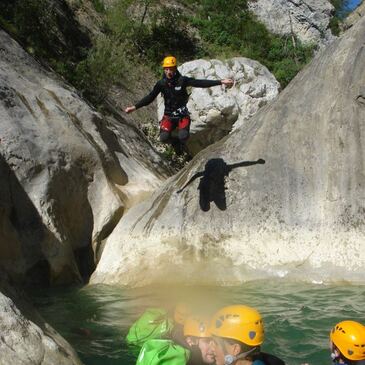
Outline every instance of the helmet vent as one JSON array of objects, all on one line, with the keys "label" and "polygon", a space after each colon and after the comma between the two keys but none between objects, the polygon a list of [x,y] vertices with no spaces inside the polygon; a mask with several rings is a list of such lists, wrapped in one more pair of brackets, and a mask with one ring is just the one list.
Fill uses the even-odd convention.
[{"label": "helmet vent", "polygon": [[256,336],[256,332],[254,331],[250,331],[249,333],[249,337],[252,341]]}]

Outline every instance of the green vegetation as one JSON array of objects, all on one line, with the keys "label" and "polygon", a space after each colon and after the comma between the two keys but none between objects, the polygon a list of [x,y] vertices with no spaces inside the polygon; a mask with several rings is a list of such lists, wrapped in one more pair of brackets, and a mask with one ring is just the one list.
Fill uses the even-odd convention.
[{"label": "green vegetation", "polygon": [[0,25],[21,41],[30,52],[61,74],[74,85],[95,105],[101,105],[108,94],[111,86],[126,83],[141,66],[150,68],[157,74],[161,74],[160,63],[164,55],[173,54],[177,56],[180,63],[199,57],[227,58],[234,56],[242,56],[258,60],[272,71],[284,88],[296,74],[312,58],[314,47],[303,45],[294,35],[283,37],[272,35],[255,17],[247,8],[247,0],[181,0],[182,7],[171,6],[167,7],[161,6],[159,0],[117,0],[111,8],[105,8],[103,0],[79,0],[78,7],[88,1],[93,5],[95,10],[104,20],[103,33],[91,43],[89,39],[79,28],[72,12],[64,1],[36,0],[2,0],[0,7]]},{"label": "green vegetation", "polygon": [[[108,31],[107,35],[119,48],[123,48],[126,63],[138,64],[139,62],[149,65],[156,73],[160,73],[159,64],[164,55],[173,54],[182,62],[199,57],[227,58],[233,56],[242,56],[255,59],[267,66],[275,75],[284,88],[301,68],[312,58],[314,46],[306,46],[293,36],[281,37],[270,34],[263,24],[258,21],[247,9],[247,0],[231,1],[228,5],[226,0],[203,0],[199,1],[185,0],[184,5],[197,15],[188,16],[176,7],[156,7],[157,0],[119,0],[112,9],[107,12],[106,25]],[[200,41],[195,37],[196,32],[201,37]]]},{"label": "green vegetation", "polygon": [[273,35],[267,30],[263,24],[259,22],[253,14],[248,11],[247,4],[247,0],[240,0],[227,4],[227,0],[201,0],[198,9],[197,14],[192,20],[192,24],[197,27],[205,43],[205,48],[207,52],[207,56],[225,58],[234,55],[239,55],[257,60],[268,67],[274,74],[284,88],[288,83],[305,64],[312,58],[314,47],[302,45],[294,35],[282,37]]},{"label": "green vegetation", "polygon": [[126,71],[128,67],[124,57],[124,49],[120,45],[116,46],[112,40],[104,35],[101,35],[96,41],[95,46],[91,49],[89,51],[86,58],[77,64],[72,73],[69,74],[70,81],[82,92],[84,96],[90,100],[96,105],[101,105],[108,95],[111,86],[119,83]]},{"label": "green vegetation", "polygon": [[49,61],[52,65],[57,62],[62,61],[76,62],[85,56],[84,48],[90,47],[91,43],[87,35],[83,34],[79,29],[79,25],[75,20],[71,10],[64,4],[60,4],[46,0],[2,0],[0,4],[1,23],[4,28],[11,33],[33,53],[39,58]]},{"label": "green vegetation", "polygon": [[177,56],[181,62],[188,60],[196,56],[199,52],[199,44],[197,40],[187,32],[186,28],[187,18],[181,11],[171,8],[165,7],[156,7],[156,0],[119,0],[112,9],[109,10],[106,20],[106,25],[109,30],[109,37],[124,45],[126,57],[133,63],[140,63],[148,64],[153,68],[158,67],[160,73],[159,65],[164,55],[169,54],[173,54]]},{"label": "green vegetation", "polygon": [[104,4],[102,0],[92,0],[92,3],[96,11],[100,13],[104,13],[105,12],[105,8]]},{"label": "green vegetation", "polygon": [[14,37],[32,54],[46,65],[51,67],[66,78],[72,81],[77,64],[85,58],[87,54],[87,50],[91,48],[91,42],[88,36],[81,31],[77,22],[74,17],[72,12],[65,3],[58,3],[47,0],[2,0],[0,3],[0,25]]}]

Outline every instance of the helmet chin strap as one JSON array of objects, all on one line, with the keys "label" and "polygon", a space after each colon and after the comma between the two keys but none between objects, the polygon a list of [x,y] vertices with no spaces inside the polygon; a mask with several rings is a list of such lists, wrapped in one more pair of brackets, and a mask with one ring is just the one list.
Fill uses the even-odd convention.
[{"label": "helmet chin strap", "polygon": [[234,364],[237,360],[244,358],[245,358],[251,353],[255,350],[256,350],[256,346],[248,351],[240,354],[236,356],[232,355],[225,355],[224,360],[225,358],[225,365],[230,365]]}]

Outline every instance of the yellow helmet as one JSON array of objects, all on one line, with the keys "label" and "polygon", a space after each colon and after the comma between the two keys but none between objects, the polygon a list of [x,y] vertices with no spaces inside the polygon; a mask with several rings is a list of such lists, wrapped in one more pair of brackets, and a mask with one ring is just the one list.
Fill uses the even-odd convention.
[{"label": "yellow helmet", "polygon": [[188,318],[187,318],[184,324],[184,336],[205,337],[211,337],[211,333],[209,331],[209,321],[205,319],[196,317],[190,317]]},{"label": "yellow helmet", "polygon": [[365,359],[365,326],[357,322],[348,320],[339,323],[334,326],[330,333],[330,338],[334,345],[338,348],[342,355],[350,360],[358,361]]},{"label": "yellow helmet", "polygon": [[187,304],[183,303],[179,303],[175,306],[174,313],[174,321],[179,324],[184,325],[185,322],[187,318],[191,313],[191,310]]},{"label": "yellow helmet", "polygon": [[262,318],[259,312],[253,308],[242,305],[234,305],[232,306],[228,306],[223,308],[216,313],[211,320],[210,329],[211,334],[218,337],[233,339],[237,340],[249,346],[258,346],[262,344],[264,339],[264,331]]},{"label": "yellow helmet", "polygon": [[177,65],[177,61],[175,57],[173,56],[167,56],[169,57],[165,57],[163,61],[162,66],[163,68],[172,67],[176,67]]}]

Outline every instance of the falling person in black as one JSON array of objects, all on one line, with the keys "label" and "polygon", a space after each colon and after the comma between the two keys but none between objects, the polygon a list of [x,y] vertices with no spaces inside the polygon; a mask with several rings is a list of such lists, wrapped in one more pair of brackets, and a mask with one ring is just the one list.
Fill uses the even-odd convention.
[{"label": "falling person in black", "polygon": [[[165,108],[163,117],[160,123],[160,141],[164,143],[168,143],[172,144],[177,154],[181,154],[185,149],[185,144],[189,137],[190,124],[191,122],[189,112],[187,108],[187,104],[189,96],[187,91],[187,87],[195,87],[206,88],[214,86],[223,85],[230,87],[233,85],[233,80],[229,79],[217,80],[201,80],[188,77],[181,75],[177,69],[177,62],[175,57],[171,56],[164,58],[162,66],[164,71],[163,78],[156,83],[152,91],[133,106],[130,106],[125,109],[125,113],[130,113],[141,107],[148,105],[161,93],[164,99]],[[171,134],[174,129],[177,129],[177,139],[172,138]]]}]

